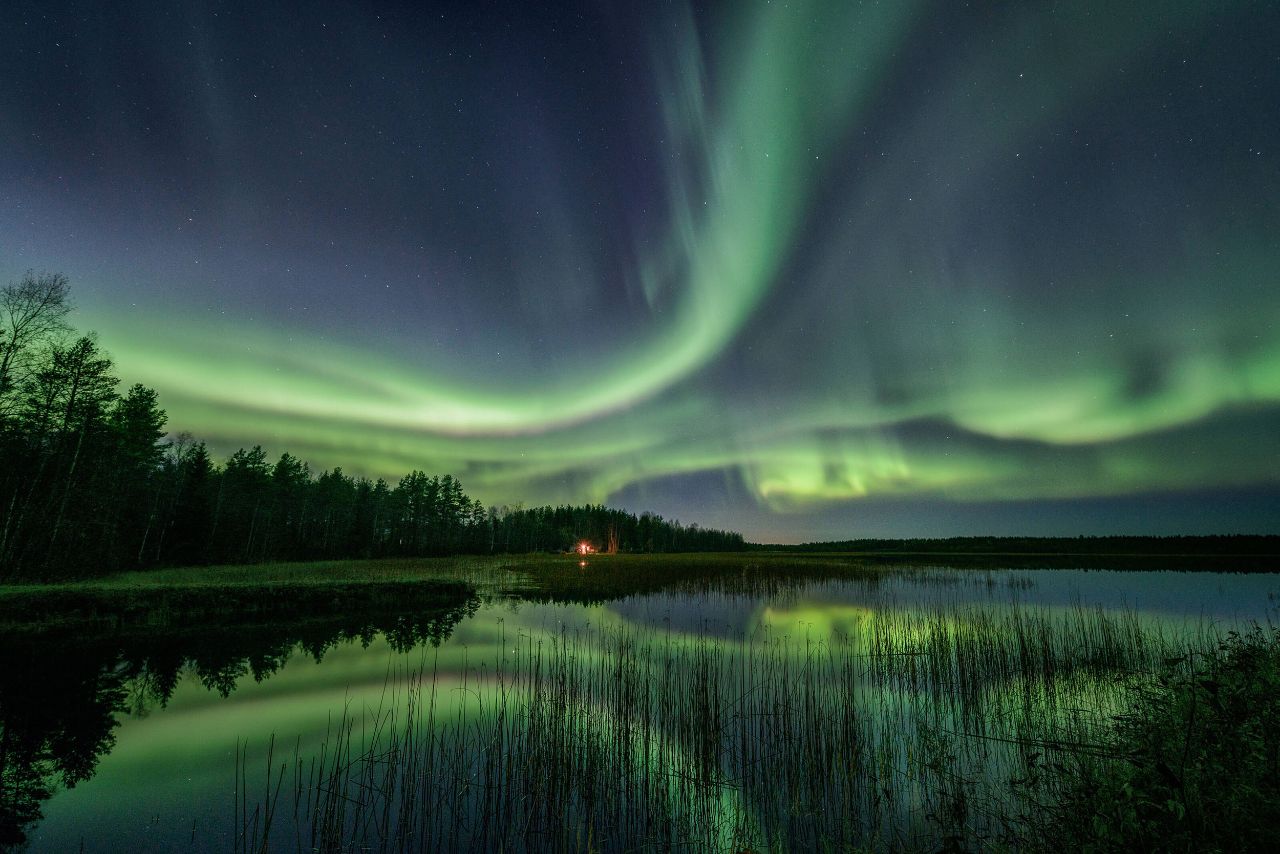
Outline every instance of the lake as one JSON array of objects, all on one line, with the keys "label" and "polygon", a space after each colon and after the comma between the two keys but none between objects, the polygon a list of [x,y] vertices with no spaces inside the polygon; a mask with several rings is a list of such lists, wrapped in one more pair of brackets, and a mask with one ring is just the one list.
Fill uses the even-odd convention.
[{"label": "lake", "polygon": [[[997,838],[1001,815],[1021,808],[1009,782],[1052,751],[1093,740],[1136,681],[1192,646],[1280,616],[1280,574],[1181,572],[1172,558],[1166,571],[966,568],[865,564],[773,573],[767,565],[637,592],[549,595],[529,579],[485,580],[465,600],[441,607],[353,620],[323,615],[276,625],[193,625],[80,636],[73,631],[10,649],[0,670],[5,749],[3,839],[27,837],[31,851],[226,851],[259,847],[396,850],[459,848],[535,850],[648,847],[689,850],[798,849],[845,844],[929,849],[951,836],[971,844]],[[608,564],[589,560],[577,568],[585,580]]]}]

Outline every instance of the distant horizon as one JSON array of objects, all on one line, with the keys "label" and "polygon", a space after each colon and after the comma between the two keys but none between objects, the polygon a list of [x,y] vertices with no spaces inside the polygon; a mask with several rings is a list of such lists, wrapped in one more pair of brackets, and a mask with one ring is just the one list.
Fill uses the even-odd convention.
[{"label": "distant horizon", "polygon": [[960,535],[941,537],[860,537],[844,539],[806,542],[796,544],[747,541],[746,545],[753,547],[781,547],[839,545],[847,543],[942,543],[962,541],[1024,541],[1048,543],[1053,542],[1133,540],[1140,541],[1169,541],[1274,540],[1280,546],[1280,534],[1262,534],[1241,533],[1237,534],[1197,534],[1135,535],[1131,534],[1036,536],[1012,535]]}]

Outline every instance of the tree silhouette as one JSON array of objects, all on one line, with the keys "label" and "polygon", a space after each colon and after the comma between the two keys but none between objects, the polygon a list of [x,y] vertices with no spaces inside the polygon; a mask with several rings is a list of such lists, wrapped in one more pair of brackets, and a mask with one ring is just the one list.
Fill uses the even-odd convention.
[{"label": "tree silhouette", "polygon": [[596,505],[551,508],[487,507],[466,494],[457,477],[412,470],[391,487],[386,481],[351,477],[337,467],[314,476],[306,462],[286,452],[271,464],[263,447],[239,448],[219,467],[203,443],[184,433],[165,439],[167,417],[154,390],[135,384],[120,394],[112,363],[91,334],[68,341],[66,279],[60,275],[30,275],[4,290],[0,305],[0,479],[0,579],[92,576],[125,568],[222,562],[245,563],[274,560],[568,550],[583,539],[608,552],[732,549],[743,547],[740,535],[689,527],[648,514],[638,516]]}]

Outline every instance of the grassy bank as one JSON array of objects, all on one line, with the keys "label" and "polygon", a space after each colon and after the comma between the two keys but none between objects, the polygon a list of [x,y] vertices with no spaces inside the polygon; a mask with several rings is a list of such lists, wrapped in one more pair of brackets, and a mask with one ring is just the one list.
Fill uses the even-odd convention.
[{"label": "grassy bank", "polygon": [[544,555],[331,561],[175,568],[119,574],[98,579],[61,583],[0,586],[0,634],[73,628],[114,631],[213,622],[225,625],[311,619],[336,614],[386,615],[440,607],[475,597],[519,596],[537,600],[598,601],[685,584],[710,584],[777,573],[787,566],[796,571],[825,567],[827,571],[842,571],[831,562],[805,557],[786,557],[773,561],[727,553],[677,556],[632,555],[594,556],[585,561],[566,555]]},{"label": "grassy bank", "polygon": [[122,630],[138,627],[171,627],[189,623],[216,622],[226,625],[263,621],[309,619],[331,613],[377,613],[429,609],[460,602],[475,596],[477,574],[505,570],[501,565],[462,559],[441,559],[430,561],[345,561],[181,568],[121,574],[87,581],[0,586],[0,633],[68,628]]},{"label": "grassy bank", "polygon": [[321,601],[330,596],[399,595],[416,588],[448,590],[459,584],[492,595],[516,594],[573,601],[604,599],[667,588],[673,585],[787,573],[802,575],[852,573],[866,569],[854,558],[831,556],[704,553],[673,555],[592,555],[584,560],[574,555],[546,554],[293,562],[172,568],[123,573],[79,582],[0,584],[0,620],[29,610],[73,612],[94,605],[175,602],[193,604],[199,599],[219,600],[227,606],[256,607],[255,602],[292,598]]}]

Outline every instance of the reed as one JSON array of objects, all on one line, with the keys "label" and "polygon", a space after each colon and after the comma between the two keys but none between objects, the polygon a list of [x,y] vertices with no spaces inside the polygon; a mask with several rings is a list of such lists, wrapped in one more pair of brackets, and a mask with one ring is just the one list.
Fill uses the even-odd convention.
[{"label": "reed", "polygon": [[[240,838],[243,851],[602,850],[752,851],[977,848],[1026,840],[1026,781],[1030,770],[1096,749],[1111,716],[1167,660],[1214,636],[1211,627],[1179,632],[1129,613],[1081,607],[995,607],[944,599],[924,607],[883,607],[812,633],[767,626],[737,640],[608,624],[503,636],[483,655],[446,674],[434,649],[417,665],[390,673],[378,706],[344,711],[317,758],[296,754],[268,783]],[[279,780],[288,776],[294,791],[279,795]]]}]

